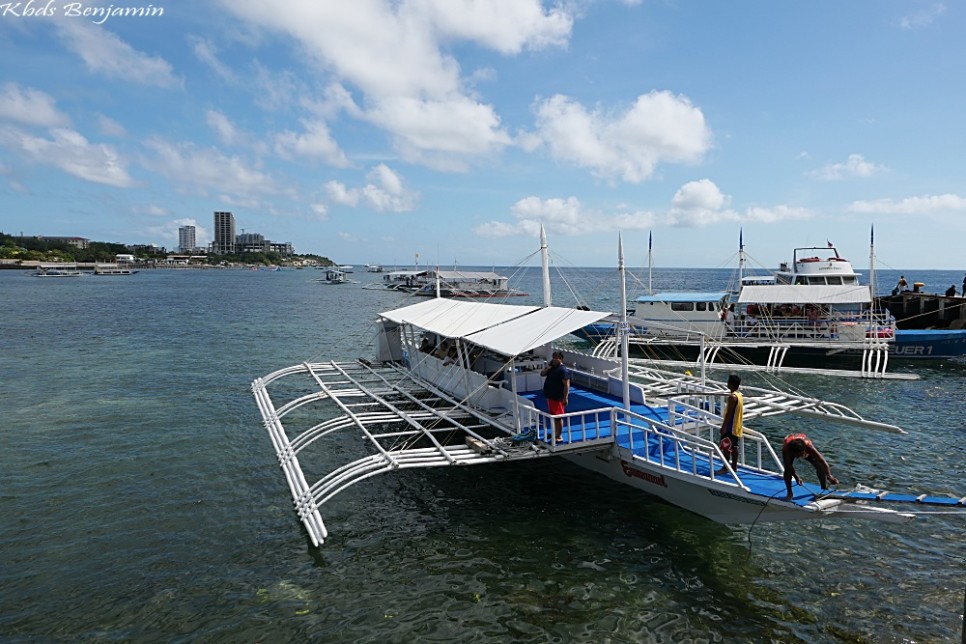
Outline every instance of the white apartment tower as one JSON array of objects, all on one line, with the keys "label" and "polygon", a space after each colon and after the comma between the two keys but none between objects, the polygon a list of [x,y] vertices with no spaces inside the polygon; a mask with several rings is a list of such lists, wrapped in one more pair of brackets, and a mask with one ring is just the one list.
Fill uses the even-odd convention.
[{"label": "white apartment tower", "polygon": [[235,229],[235,220],[232,212],[218,212],[217,210],[214,214],[214,240],[212,244],[212,252],[218,254],[234,253],[236,236]]},{"label": "white apartment tower", "polygon": [[191,253],[196,247],[196,231],[195,226],[187,225],[179,227],[179,250],[183,253]]}]

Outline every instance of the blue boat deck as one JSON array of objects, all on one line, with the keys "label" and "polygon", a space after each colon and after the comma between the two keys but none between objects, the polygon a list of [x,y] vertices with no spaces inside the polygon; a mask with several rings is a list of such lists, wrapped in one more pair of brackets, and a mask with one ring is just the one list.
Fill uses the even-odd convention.
[{"label": "blue boat deck", "polygon": [[[651,462],[710,480],[712,471],[724,466],[721,461],[709,459],[706,455],[685,448],[669,435],[666,441],[656,432],[648,432],[620,423],[617,430],[616,442],[619,447],[630,449],[637,456]],[[737,472],[742,484],[753,494],[767,500],[778,499],[784,500],[786,490],[783,477],[777,474],[770,474],[739,465]],[[613,396],[593,391],[577,386],[571,386],[567,408],[567,414],[586,412],[602,408],[623,407],[622,401]],[[583,416],[583,426],[596,437],[609,438],[613,435],[610,412],[602,412],[592,416]],[[668,407],[632,403],[631,412],[667,425],[670,415]],[[814,501],[817,496],[804,486],[793,486],[793,504],[804,506]],[[520,395],[532,401],[538,409],[547,410],[546,397],[540,392],[527,392]],[[564,439],[557,444],[575,444],[583,440],[576,429],[570,438],[564,425]],[[730,474],[716,475],[714,479],[727,483],[736,483]],[[549,442],[551,437],[543,427],[538,434],[539,439]],[[634,417],[633,424],[642,427],[642,421]]]},{"label": "blue boat deck", "polygon": [[[616,443],[620,447],[631,450],[635,456],[673,470],[711,480],[712,469],[723,467],[722,462],[698,451],[685,447],[665,430],[655,426],[651,431],[644,431],[644,420],[632,418],[632,427],[622,422],[618,425]],[[846,491],[830,490],[813,492],[814,485],[792,485],[793,497],[791,502],[799,506],[805,506],[820,498],[827,498],[851,501],[930,505],[961,508],[966,506],[966,497],[962,498],[880,492]],[[786,490],[783,476],[739,465],[737,472],[741,482],[750,493],[767,501],[784,500]],[[586,412],[599,409],[622,408],[624,403],[616,397],[576,386],[571,386],[567,409],[568,414]],[[594,438],[610,438],[613,434],[610,411],[602,411],[596,414],[580,417],[583,429]],[[632,403],[631,411],[647,419],[670,425],[669,407]],[[528,392],[520,395],[530,400],[541,410],[547,410],[546,399],[541,392]],[[584,440],[578,428],[569,437],[565,423],[563,439],[556,444],[578,444]],[[736,483],[730,474],[715,474],[713,479],[727,483]],[[538,438],[550,443],[551,436],[545,427],[538,430]]]}]

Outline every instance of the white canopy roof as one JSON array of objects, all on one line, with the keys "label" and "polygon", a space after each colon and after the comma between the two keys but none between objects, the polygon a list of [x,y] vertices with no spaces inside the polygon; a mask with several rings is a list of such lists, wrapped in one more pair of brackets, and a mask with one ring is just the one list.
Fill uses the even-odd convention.
[{"label": "white canopy roof", "polygon": [[750,285],[742,288],[737,302],[744,304],[750,303],[763,304],[858,304],[871,302],[869,287],[865,285]]},{"label": "white canopy roof", "polygon": [[398,323],[407,323],[422,329],[450,338],[464,337],[470,334],[515,318],[535,310],[540,307],[465,301],[442,298],[432,298],[413,305],[381,313],[382,317]]},{"label": "white canopy roof", "polygon": [[507,356],[517,355],[562,337],[577,329],[607,317],[608,313],[556,307],[544,307],[473,302],[440,298],[434,298],[413,305],[382,313],[383,318],[402,324],[406,323],[448,338],[461,338]]},{"label": "white canopy roof", "polygon": [[515,356],[553,341],[587,325],[592,324],[608,316],[608,313],[556,307],[539,308],[530,313],[499,325],[493,326],[468,336],[466,340],[507,356]]}]

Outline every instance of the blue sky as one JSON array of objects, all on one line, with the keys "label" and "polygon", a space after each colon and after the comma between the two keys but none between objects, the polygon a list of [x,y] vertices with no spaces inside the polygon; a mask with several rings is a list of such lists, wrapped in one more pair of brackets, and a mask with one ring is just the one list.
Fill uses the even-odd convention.
[{"label": "blue sky", "polygon": [[[790,258],[792,247],[834,243],[858,267],[868,266],[870,230],[874,224],[878,268],[966,268],[962,247],[966,236],[965,11],[960,3],[878,0],[800,2],[455,0],[214,0],[94,3],[44,2],[0,3],[0,231],[13,234],[77,235],[100,241],[176,246],[179,225],[196,225],[200,244],[211,240],[213,211],[230,209],[241,229],[346,263],[409,264],[418,252],[422,263],[514,266],[535,250],[541,222],[559,261],[584,266],[614,266],[618,233],[622,233],[629,265],[646,265],[648,234],[653,233],[655,267],[724,267],[733,264],[740,230],[754,262],[773,267]],[[102,15],[109,8],[162,9],[163,15]]]}]

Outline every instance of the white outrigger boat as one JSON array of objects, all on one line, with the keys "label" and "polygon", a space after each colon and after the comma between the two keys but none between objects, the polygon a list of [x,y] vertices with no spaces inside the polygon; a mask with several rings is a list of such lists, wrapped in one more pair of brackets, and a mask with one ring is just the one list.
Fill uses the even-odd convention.
[{"label": "white outrigger boat", "polygon": [[[715,521],[730,524],[855,517],[902,523],[914,518],[914,512],[896,510],[891,503],[937,504],[966,510],[966,499],[891,494],[867,489],[820,492],[805,486],[795,487],[793,500],[786,502],[782,461],[764,434],[748,426],[768,416],[792,414],[903,434],[900,427],[869,420],[838,404],[764,388],[743,387],[745,428],[738,467],[733,469],[719,449],[720,408],[727,391],[721,383],[628,363],[626,349],[620,361],[567,351],[567,365],[573,377],[567,413],[556,417],[547,413],[539,372],[557,341],[585,325],[602,320],[608,313],[551,306],[546,241],[541,233],[545,296],[543,306],[496,304],[436,298],[382,313],[378,321],[378,350],[375,362],[305,362],[254,380],[252,390],[290,488],[296,511],[316,547],[329,535],[319,510],[338,493],[373,476],[399,469],[505,463],[558,456]],[[337,454],[346,448],[334,435],[347,431],[359,432],[369,448],[331,471],[312,474],[312,451],[333,440]],[[559,417],[563,423],[562,439],[555,439],[553,425]],[[622,305],[627,295],[621,279]]]},{"label": "white outrigger boat", "polygon": [[84,274],[77,268],[76,263],[40,263],[32,274],[33,276],[46,278],[55,277],[78,277]]},{"label": "white outrigger boat", "polygon": [[321,284],[333,285],[347,284],[353,282],[348,277],[344,270],[332,268],[325,269],[324,277],[315,279],[314,281]]}]

